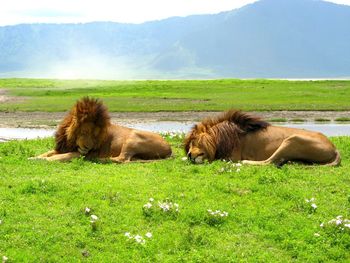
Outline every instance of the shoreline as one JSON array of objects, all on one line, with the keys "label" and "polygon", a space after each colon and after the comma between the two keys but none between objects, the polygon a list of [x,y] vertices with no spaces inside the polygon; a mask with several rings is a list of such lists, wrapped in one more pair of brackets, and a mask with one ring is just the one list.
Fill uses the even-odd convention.
[{"label": "shoreline", "polygon": [[[110,114],[112,122],[118,124],[131,124],[173,121],[187,123],[196,123],[207,117],[219,114],[220,112],[209,111],[207,112],[186,111],[182,112],[111,112]],[[59,124],[67,113],[68,112],[0,112],[0,128],[54,128]],[[345,118],[350,120],[350,111],[263,111],[259,112],[248,112],[251,114],[261,117],[266,120],[272,122],[323,122],[327,123],[332,122],[338,122],[337,118]]]}]

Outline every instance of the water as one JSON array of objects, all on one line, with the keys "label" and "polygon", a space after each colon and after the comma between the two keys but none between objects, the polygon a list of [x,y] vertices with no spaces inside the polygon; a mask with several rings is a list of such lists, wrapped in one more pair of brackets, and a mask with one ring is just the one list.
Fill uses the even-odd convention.
[{"label": "water", "polygon": [[[17,139],[32,139],[49,137],[54,135],[55,130],[49,129],[16,128],[0,128],[0,142]],[[328,136],[350,136],[350,124],[320,124],[310,123],[296,124],[289,123],[281,125],[282,126],[311,130],[320,132]],[[188,132],[193,125],[193,123],[173,122],[151,122],[147,123],[125,124],[122,125],[138,129],[156,132]]]}]

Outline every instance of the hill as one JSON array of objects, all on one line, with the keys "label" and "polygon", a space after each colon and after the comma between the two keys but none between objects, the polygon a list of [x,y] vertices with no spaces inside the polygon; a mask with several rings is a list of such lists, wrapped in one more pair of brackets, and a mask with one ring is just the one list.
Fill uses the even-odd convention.
[{"label": "hill", "polygon": [[220,78],[224,77],[253,78],[331,78],[350,76],[350,53],[347,48],[350,41],[350,7],[317,0],[262,0],[238,9],[213,15],[201,15],[185,17],[177,17],[140,24],[126,24],[107,22],[98,22],[83,24],[28,24],[0,27],[0,77],[28,77],[101,78],[123,79],[136,78],[142,79],[157,78]]}]

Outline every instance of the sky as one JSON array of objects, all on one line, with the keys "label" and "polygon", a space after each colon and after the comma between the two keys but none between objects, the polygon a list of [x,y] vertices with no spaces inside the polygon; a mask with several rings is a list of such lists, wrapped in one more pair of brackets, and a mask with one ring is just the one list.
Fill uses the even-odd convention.
[{"label": "sky", "polygon": [[[82,23],[94,21],[109,21],[125,23],[141,23],[146,21],[159,20],[174,16],[186,16],[196,14],[212,14],[239,8],[247,4],[255,2],[257,0],[0,0],[0,26],[24,23]],[[350,0],[326,0],[334,3],[350,5]]]}]

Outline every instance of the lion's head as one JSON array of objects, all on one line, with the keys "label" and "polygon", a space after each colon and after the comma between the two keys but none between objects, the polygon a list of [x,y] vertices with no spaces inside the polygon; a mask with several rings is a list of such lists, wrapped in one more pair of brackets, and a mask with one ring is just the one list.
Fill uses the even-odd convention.
[{"label": "lion's head", "polygon": [[89,151],[98,149],[103,141],[106,139],[107,129],[110,123],[110,118],[107,109],[100,100],[87,97],[80,100],[76,103],[60,125],[55,135],[56,143],[56,151],[61,153],[77,151],[84,155],[88,153]]},{"label": "lion's head", "polygon": [[239,111],[231,110],[213,118],[207,118],[200,123],[194,126],[185,139],[184,144],[186,153],[189,159],[194,163],[203,163],[205,160],[212,161],[216,159],[222,159],[227,158],[231,155],[235,148],[239,146],[240,142],[240,137],[246,133],[256,131],[260,129],[266,128],[269,124],[261,119]]}]

